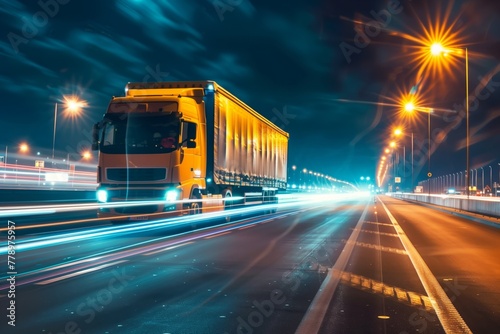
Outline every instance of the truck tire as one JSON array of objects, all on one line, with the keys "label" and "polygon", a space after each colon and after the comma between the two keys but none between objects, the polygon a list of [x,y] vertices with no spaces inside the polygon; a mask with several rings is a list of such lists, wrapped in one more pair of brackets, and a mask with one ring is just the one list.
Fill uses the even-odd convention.
[{"label": "truck tire", "polygon": [[[232,193],[230,189],[225,189],[224,191],[223,189],[222,195],[223,199],[231,198],[232,197]],[[233,205],[232,201],[226,201],[225,199],[224,204],[224,211],[229,210],[231,209]],[[225,216],[225,220],[226,222],[230,222],[231,220],[231,216],[228,214],[229,215]]]},{"label": "truck tire", "polygon": [[195,201],[190,203],[189,206],[189,214],[192,215],[200,214],[202,211],[202,202],[200,201],[202,198],[201,194],[199,190],[200,189],[194,189],[190,199],[195,200]]}]

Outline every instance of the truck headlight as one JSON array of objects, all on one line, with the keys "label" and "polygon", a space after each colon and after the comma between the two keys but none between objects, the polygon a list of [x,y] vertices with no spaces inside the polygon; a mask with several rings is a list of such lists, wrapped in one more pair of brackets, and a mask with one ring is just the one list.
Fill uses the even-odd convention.
[{"label": "truck headlight", "polygon": [[106,203],[108,199],[108,192],[106,190],[100,189],[102,190],[98,190],[96,195],[99,202]]},{"label": "truck headlight", "polygon": [[165,200],[168,202],[173,202],[177,200],[178,198],[179,192],[176,190],[168,190],[165,195]]}]

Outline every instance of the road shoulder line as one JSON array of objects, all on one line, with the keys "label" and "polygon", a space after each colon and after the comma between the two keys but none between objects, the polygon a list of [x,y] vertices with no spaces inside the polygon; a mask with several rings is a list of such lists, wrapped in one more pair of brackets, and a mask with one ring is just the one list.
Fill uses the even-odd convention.
[{"label": "road shoulder line", "polygon": [[437,315],[445,332],[454,334],[463,333],[473,333],[462,318],[429,268],[409,239],[395,218],[379,197],[379,202],[383,207],[398,234],[402,244],[406,250],[413,265]]}]

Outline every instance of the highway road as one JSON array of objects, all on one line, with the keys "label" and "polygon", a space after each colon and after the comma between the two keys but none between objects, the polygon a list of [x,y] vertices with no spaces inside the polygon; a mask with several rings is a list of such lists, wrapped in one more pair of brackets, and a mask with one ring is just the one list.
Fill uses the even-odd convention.
[{"label": "highway road", "polygon": [[[51,229],[27,229],[17,235],[15,262],[16,275],[7,275],[3,268],[0,284],[0,301],[2,314],[1,333],[365,333],[494,333],[500,326],[500,298],[499,229],[427,207],[382,196],[343,195],[334,197],[312,197],[281,206],[275,214],[248,215],[226,224],[201,223],[192,231],[193,217],[144,223],[94,226],[90,223],[70,230],[55,226]],[[0,266],[7,268],[7,233],[1,233]],[[15,300],[15,327],[8,324],[8,305]],[[8,282],[10,276],[15,276],[15,285]],[[16,297],[9,296],[13,288]]]}]

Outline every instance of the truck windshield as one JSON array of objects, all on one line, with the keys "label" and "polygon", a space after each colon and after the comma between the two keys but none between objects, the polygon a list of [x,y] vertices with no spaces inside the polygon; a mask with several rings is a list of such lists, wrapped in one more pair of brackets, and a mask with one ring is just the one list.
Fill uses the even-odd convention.
[{"label": "truck windshield", "polygon": [[167,153],[175,151],[178,148],[180,123],[177,113],[168,114],[160,113],[120,113],[106,114],[103,123],[103,130],[100,145],[100,149],[103,153],[120,154],[136,154]]}]

